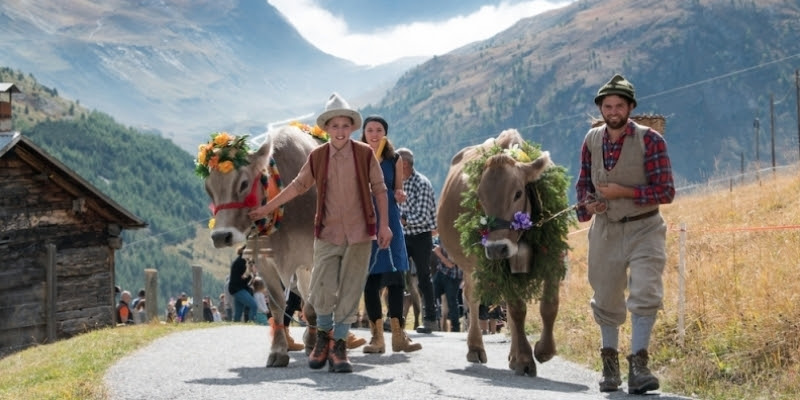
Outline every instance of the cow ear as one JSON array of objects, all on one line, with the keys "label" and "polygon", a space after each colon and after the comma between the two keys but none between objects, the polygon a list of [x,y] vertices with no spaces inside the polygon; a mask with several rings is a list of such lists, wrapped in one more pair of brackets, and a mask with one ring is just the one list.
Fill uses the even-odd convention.
[{"label": "cow ear", "polygon": [[532,182],[538,180],[546,169],[550,167],[552,164],[549,153],[548,151],[544,151],[536,160],[523,164],[521,168],[522,168],[525,174],[527,182]]},{"label": "cow ear", "polygon": [[261,146],[256,152],[249,155],[249,159],[251,164],[258,170],[262,170],[266,168],[273,151],[273,145],[272,136],[268,134],[264,142]]}]

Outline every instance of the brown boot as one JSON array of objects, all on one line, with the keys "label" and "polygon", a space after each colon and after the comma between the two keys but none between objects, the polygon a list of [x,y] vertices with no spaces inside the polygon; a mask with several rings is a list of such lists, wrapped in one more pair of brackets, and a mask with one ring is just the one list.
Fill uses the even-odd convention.
[{"label": "brown boot", "polygon": [[420,343],[412,343],[408,337],[404,329],[404,324],[402,324],[398,318],[391,318],[392,340],[392,348],[393,352],[401,352],[399,351],[410,352],[420,350],[422,347]]},{"label": "brown boot", "polygon": [[297,351],[304,350],[305,346],[304,344],[295,342],[290,333],[289,329],[286,325],[284,328],[287,341],[288,345],[288,351]]},{"label": "brown boot", "polygon": [[353,349],[361,346],[365,344],[366,344],[366,339],[355,336],[352,332],[349,332],[346,340],[346,344],[348,349]]},{"label": "brown boot", "polygon": [[385,353],[385,348],[384,329],[382,321],[379,319],[374,321],[370,321],[370,325],[372,334],[372,337],[368,345],[364,346],[363,351],[365,353]]},{"label": "brown boot", "polygon": [[349,373],[353,371],[352,366],[347,357],[347,348],[346,341],[343,339],[335,340],[331,339],[330,346],[328,362],[329,360],[329,371],[339,373]]},{"label": "brown boot", "polygon": [[647,365],[649,358],[648,353],[646,349],[641,349],[636,354],[632,354],[627,357],[629,363],[628,394],[643,394],[649,391],[660,389],[659,380],[652,374]]},{"label": "brown boot", "polygon": [[610,392],[617,391],[622,383],[621,379],[618,355],[618,350],[611,348],[601,348],[601,358],[603,366],[603,370],[602,372],[603,378],[599,385],[600,392]]},{"label": "brown boot", "polygon": [[329,332],[318,330],[316,342],[314,347],[309,357],[309,367],[312,369],[321,369],[328,361],[332,340]]}]

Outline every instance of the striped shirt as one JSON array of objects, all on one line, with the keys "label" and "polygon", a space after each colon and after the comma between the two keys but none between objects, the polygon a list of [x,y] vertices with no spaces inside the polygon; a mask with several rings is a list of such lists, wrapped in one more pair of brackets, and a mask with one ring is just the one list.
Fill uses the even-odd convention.
[{"label": "striped shirt", "polygon": [[428,178],[418,172],[414,171],[402,185],[407,197],[405,203],[400,203],[401,214],[401,218],[405,220],[404,235],[414,235],[426,232],[430,232],[436,229],[436,205],[433,187]]}]

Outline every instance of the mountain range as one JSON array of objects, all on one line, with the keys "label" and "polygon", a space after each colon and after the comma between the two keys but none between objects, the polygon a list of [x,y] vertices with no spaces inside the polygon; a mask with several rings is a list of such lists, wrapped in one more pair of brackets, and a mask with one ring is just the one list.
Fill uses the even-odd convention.
[{"label": "mountain range", "polygon": [[[776,164],[798,161],[798,129],[796,72],[800,63],[800,2],[775,0],[758,1],[722,0],[664,1],[654,0],[580,0],[568,6],[519,21],[516,25],[490,39],[470,45],[431,60],[407,72],[378,104],[366,108],[364,112],[384,114],[394,125],[391,140],[425,153],[419,166],[435,182],[442,182],[449,159],[462,146],[479,143],[507,128],[515,128],[532,141],[551,151],[554,161],[577,171],[580,146],[592,119],[600,116],[593,100],[598,88],[619,72],[635,84],[638,106],[634,114],[656,114],[666,116],[665,135],[678,185],[733,175],[760,162],[761,168],[770,165],[773,129]],[[757,131],[753,127],[755,118],[761,120]],[[775,104],[770,112],[770,96]]]},{"label": "mountain range", "polygon": [[[4,64],[34,74],[40,81],[88,107],[97,108],[134,127],[162,134],[191,153],[213,131],[226,129],[243,134],[261,133],[270,120],[319,111],[328,94],[336,90],[361,107],[362,114],[380,113],[390,121],[391,140],[418,153],[416,166],[440,188],[450,157],[462,147],[496,136],[502,129],[517,128],[528,139],[551,151],[555,161],[575,171],[580,145],[591,119],[599,114],[592,101],[597,89],[615,73],[621,73],[635,84],[640,113],[664,115],[667,121],[665,132],[679,185],[738,172],[741,168],[769,164],[773,131],[776,163],[797,160],[795,72],[800,65],[800,7],[796,1],[702,0],[673,1],[643,0],[578,0],[567,6],[522,20],[498,35],[426,61],[409,60],[374,68],[361,67],[314,49],[267,1],[79,1],[60,3],[32,0],[3,2],[0,6],[0,30],[7,39],[0,44]],[[755,118],[761,121],[754,133]],[[391,4],[381,10],[391,12]]]},{"label": "mountain range", "polygon": [[305,41],[284,17],[266,1],[245,0],[141,1],[118,0],[53,2],[44,0],[18,1],[0,2],[0,54],[3,65],[31,73],[43,84],[56,89],[60,95],[79,101],[87,107],[98,109],[140,130],[157,132],[193,153],[197,142],[217,130],[236,130],[242,133],[263,133],[270,121],[319,110],[332,92],[337,91],[351,99],[358,100],[360,95],[375,98],[393,84],[398,76],[421,59],[407,59],[376,67],[366,67],[326,54]]}]

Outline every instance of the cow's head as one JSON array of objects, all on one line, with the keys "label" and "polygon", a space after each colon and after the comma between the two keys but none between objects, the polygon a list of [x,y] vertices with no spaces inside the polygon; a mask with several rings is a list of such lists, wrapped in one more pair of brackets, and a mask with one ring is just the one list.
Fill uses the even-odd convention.
[{"label": "cow's head", "polygon": [[[240,154],[235,166],[220,167],[220,163],[209,162],[205,159],[207,165],[213,165],[217,167],[208,167],[205,179],[205,189],[211,201],[210,208],[214,219],[211,228],[211,236],[213,243],[216,248],[228,247],[244,241],[253,223],[248,216],[249,209],[260,206],[265,195],[261,182],[261,174],[266,172],[272,149],[272,143],[268,136],[264,144],[254,153]],[[232,158],[230,151],[227,157]],[[240,144],[246,150],[246,145]],[[236,141],[230,142],[235,146]],[[201,146],[201,154],[204,146]],[[198,161],[202,160],[198,155]]]},{"label": "cow's head", "polygon": [[525,186],[539,179],[545,170],[552,164],[548,152],[543,152],[539,158],[529,162],[518,162],[507,153],[501,153],[493,156],[488,159],[482,173],[477,190],[478,199],[488,220],[489,230],[484,244],[486,257],[490,259],[508,259],[512,264],[512,270],[527,269],[527,262],[529,258],[529,247],[518,242],[524,231],[512,227],[512,222],[519,221],[520,216],[531,213],[531,207]]}]

